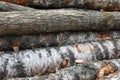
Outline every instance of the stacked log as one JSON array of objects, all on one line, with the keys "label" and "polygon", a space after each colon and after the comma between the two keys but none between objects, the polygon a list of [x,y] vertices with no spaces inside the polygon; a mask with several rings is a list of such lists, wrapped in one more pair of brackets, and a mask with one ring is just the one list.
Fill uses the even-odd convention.
[{"label": "stacked log", "polygon": [[[108,77],[111,75],[116,76],[117,73],[119,73],[120,65],[120,31],[120,0],[98,0],[100,1],[94,0],[1,0],[0,3],[0,80],[7,80],[11,79],[20,80],[28,79],[47,80],[96,80],[101,79],[103,80],[108,79],[112,79],[112,77]],[[99,11],[100,9],[106,11]],[[32,77],[36,75],[38,77]]]},{"label": "stacked log", "polygon": [[50,47],[58,46],[71,45],[75,45],[77,43],[84,43],[98,41],[104,40],[119,39],[120,37],[120,32],[118,31],[110,31],[105,34],[108,36],[104,37],[99,37],[100,33],[98,32],[86,32],[88,33],[84,32],[60,32],[55,34],[53,33],[42,34],[34,35],[24,35],[18,36],[4,37],[0,37],[0,48],[1,52],[2,50],[6,51],[13,50],[14,44],[14,43],[18,42],[20,44],[18,45],[20,50],[31,49],[39,48]]},{"label": "stacked log", "polygon": [[0,16],[0,36],[13,35],[25,35],[45,33],[52,32],[72,31],[94,31],[92,30],[97,31],[102,31],[107,32],[109,30],[120,30],[119,26],[120,22],[120,13],[118,12],[108,12],[90,11],[77,10],[69,9],[60,9],[58,10],[38,10],[33,12],[31,11],[24,11],[6,12],[2,12]]},{"label": "stacked log", "polygon": [[79,8],[94,9],[98,9],[99,10],[100,9],[116,11],[120,11],[120,1],[118,0],[11,0],[13,1],[9,0],[0,0],[3,1],[8,2],[16,4],[29,6],[33,7],[42,8],[72,8],[70,7],[75,8]]},{"label": "stacked log", "polygon": [[4,77],[9,77],[7,78],[14,77],[21,77],[37,75],[41,75],[45,74],[52,73],[56,72],[56,69],[59,69],[64,68],[64,65],[62,63],[66,60],[68,61],[65,67],[66,67],[73,66],[76,59],[80,59],[84,61],[85,63],[89,63],[89,61],[95,61],[107,59],[116,59],[120,58],[120,40],[118,39],[114,39],[116,40],[107,40],[100,42],[94,42],[82,44],[80,44],[76,47],[77,46],[65,46],[59,47],[47,48],[31,50],[27,50],[16,52],[10,52],[1,54],[0,59],[0,66],[1,70],[0,75],[2,75],[4,76],[1,76],[1,80]]},{"label": "stacked log", "polygon": [[[106,65],[106,60],[104,61],[91,62],[89,63],[84,64],[80,64],[64,69],[59,71],[54,74],[53,73],[49,75],[42,76],[38,76],[23,78],[13,78],[16,80],[27,80],[25,79],[29,80],[33,79],[31,80],[96,80],[98,76],[98,72],[99,68],[100,68],[104,65]],[[110,76],[114,75],[114,74],[118,73],[120,73],[116,71],[120,68],[119,64],[120,65],[119,61],[120,61],[119,59],[115,59],[113,60],[107,60],[107,62],[108,62],[112,65],[116,72],[117,73],[115,73],[111,75]],[[115,80],[117,78],[118,80],[119,76],[117,77],[111,77],[110,79],[110,77],[107,79],[112,80],[112,79]],[[105,80],[108,78],[106,77],[105,77],[101,80]],[[13,79],[8,79],[11,80]],[[116,74],[118,75],[120,74]]]},{"label": "stacked log", "polygon": [[28,11],[29,10],[35,10],[33,8],[25,7],[26,6],[21,6],[13,4],[0,1],[0,11],[19,11],[24,10]]}]

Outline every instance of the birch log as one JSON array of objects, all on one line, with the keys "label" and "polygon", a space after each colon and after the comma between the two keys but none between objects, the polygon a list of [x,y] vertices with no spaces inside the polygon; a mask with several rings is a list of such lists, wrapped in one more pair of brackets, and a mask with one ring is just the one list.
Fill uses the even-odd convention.
[{"label": "birch log", "polygon": [[[98,69],[104,65],[105,65],[105,61],[100,61],[96,62],[92,62],[85,64],[75,65],[75,66],[60,70],[53,74],[42,76],[27,77],[25,78],[17,78],[7,79],[10,80],[14,79],[17,80],[96,80],[96,79],[98,75],[97,72],[98,74]],[[120,67],[120,59],[114,59],[112,60],[107,60],[108,63],[109,61],[111,65],[115,68],[116,72],[117,72],[117,71]],[[116,79],[114,80],[118,79],[114,77],[114,78],[110,80],[113,80]],[[117,76],[118,78],[120,77],[118,76]],[[102,80],[107,80],[105,79],[104,79]]]},{"label": "birch log", "polygon": [[69,45],[73,45],[77,43],[83,43],[97,41],[111,39],[115,39],[120,38],[120,32],[118,31],[110,31],[108,32],[107,32],[105,37],[99,37],[99,32],[69,32],[53,33],[46,34],[34,35],[30,35],[18,36],[4,37],[0,37],[0,50],[3,51],[13,50],[14,44],[17,40],[19,44],[18,46],[20,50],[26,49],[30,49],[39,48],[45,47],[60,46]]},{"label": "birch log", "polygon": [[16,11],[27,10],[25,11],[32,10],[33,11],[35,9],[27,7],[13,4],[5,2],[0,1],[0,11]]},{"label": "birch log", "polygon": [[35,7],[40,8],[65,8],[68,7],[66,8],[72,7],[77,8],[81,8],[96,9],[100,9],[109,10],[116,11],[120,11],[120,1],[118,0],[11,0],[13,1],[9,0],[1,0],[4,1],[11,2],[11,3],[23,5]]},{"label": "birch log", "polygon": [[47,10],[31,11],[27,11],[9,12],[1,12],[0,15],[0,36],[11,35],[16,35],[31,34],[35,34],[48,32],[52,32],[69,31],[80,31],[82,30],[87,31],[91,30],[98,31],[105,31],[103,32],[110,30],[120,30],[120,13],[118,12],[106,12],[92,11],[88,11],[68,9],[59,9],[55,10]]},{"label": "birch log", "polygon": [[[85,62],[91,61],[94,60],[94,61],[106,59],[115,59],[120,58],[120,39],[115,39],[117,40],[108,40],[96,42],[87,43],[83,44],[79,44],[77,47],[73,45],[69,46],[54,47],[48,48],[46,46],[46,48],[31,50],[26,50],[17,52],[13,52],[1,53],[0,58],[0,76],[1,74],[0,78],[5,77],[11,78],[12,77],[23,77],[37,75],[37,74],[41,75],[50,73],[55,72],[56,72],[56,69],[60,69],[64,67],[63,65],[62,67],[63,62],[66,60],[68,61],[66,67],[68,67],[74,65],[74,60],[79,59],[83,60]],[[79,47],[79,51],[78,49]]]},{"label": "birch log", "polygon": [[[51,74],[47,76],[40,78],[38,79],[41,80],[96,80],[96,79],[98,75],[97,76],[98,70],[101,66],[102,67],[103,64],[104,66],[104,62],[98,61],[100,62],[93,62],[89,63],[86,65],[82,65],[74,66],[70,68],[67,68],[63,70],[56,72],[58,73],[52,74]],[[118,70],[118,68],[120,68],[119,64],[120,66],[119,60],[110,60],[109,62],[113,65],[116,70]]]}]

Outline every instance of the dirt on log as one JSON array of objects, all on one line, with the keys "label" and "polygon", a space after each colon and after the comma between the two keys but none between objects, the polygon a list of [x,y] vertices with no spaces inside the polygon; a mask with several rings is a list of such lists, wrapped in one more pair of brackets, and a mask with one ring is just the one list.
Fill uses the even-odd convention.
[{"label": "dirt on log", "polygon": [[42,8],[71,8],[71,7],[75,8],[79,8],[94,9],[99,9],[97,10],[101,9],[115,11],[120,11],[120,1],[118,0],[11,0],[13,1],[9,0],[0,0],[3,1],[10,2],[16,4],[29,6],[33,7]]},{"label": "dirt on log", "polygon": [[98,32],[86,32],[88,33],[84,32],[69,32],[53,33],[46,34],[34,35],[28,35],[18,36],[4,37],[0,37],[0,50],[3,51],[13,50],[14,45],[17,44],[19,44],[15,46],[18,46],[20,50],[29,49],[39,48],[46,47],[58,46],[69,45],[73,45],[77,43],[83,43],[97,41],[103,40],[114,39],[120,38],[120,32],[118,31],[110,31],[106,33],[105,32],[104,36],[100,36],[100,33]]},{"label": "dirt on log", "polygon": [[[42,76],[27,77],[23,78],[17,78],[7,79],[10,80],[14,79],[17,80],[32,80],[30,79],[35,80],[96,80],[97,76],[98,78],[98,74],[99,68],[100,68],[104,65],[106,65],[106,62],[110,62],[109,63],[115,70],[115,74],[120,67],[120,59],[111,59],[113,60],[108,60],[102,61],[92,62],[84,64],[78,64],[68,68],[60,70],[53,74],[53,73],[48,75]],[[116,80],[116,77],[115,77],[110,80],[112,80],[112,79]],[[103,79],[101,80],[105,80],[107,79]]]},{"label": "dirt on log", "polygon": [[23,6],[13,4],[5,2],[0,1],[0,11],[17,11],[26,10],[24,11],[33,10],[31,11],[35,10],[35,9]]},{"label": "dirt on log", "polygon": [[88,31],[92,30],[97,31],[101,31],[106,32],[110,30],[120,30],[120,13],[118,12],[108,12],[90,11],[85,11],[77,9],[78,10],[68,9],[57,9],[53,10],[49,10],[25,11],[6,12],[0,12],[0,36],[11,35],[17,35],[30,34],[34,34],[50,32],[54,32],[69,31]]},{"label": "dirt on log", "polygon": [[77,59],[83,60],[86,63],[90,61],[95,61],[107,59],[115,59],[120,58],[120,40],[118,39],[114,39],[116,40],[107,40],[95,42],[80,44],[68,46],[54,47],[38,49],[30,50],[26,50],[22,51],[14,52],[1,53],[0,58],[0,77],[1,79],[5,77],[11,78],[14,77],[26,77],[28,76],[41,75],[56,72],[57,69],[65,68],[66,67],[72,66],[74,65],[74,61]]}]

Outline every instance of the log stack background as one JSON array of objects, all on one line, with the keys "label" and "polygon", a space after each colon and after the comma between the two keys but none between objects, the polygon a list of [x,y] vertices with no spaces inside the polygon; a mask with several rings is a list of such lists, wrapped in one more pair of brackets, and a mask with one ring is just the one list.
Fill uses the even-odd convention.
[{"label": "log stack background", "polygon": [[100,79],[103,80],[110,79],[108,80],[116,79],[120,79],[119,75],[120,69],[120,11],[120,0],[0,0],[0,80],[10,80],[14,79],[15,80],[48,80],[96,80]]}]

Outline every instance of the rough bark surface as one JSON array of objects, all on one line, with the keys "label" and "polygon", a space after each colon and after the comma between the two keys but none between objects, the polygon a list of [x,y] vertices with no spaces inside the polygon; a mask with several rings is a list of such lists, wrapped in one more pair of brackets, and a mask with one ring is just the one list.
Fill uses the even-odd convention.
[{"label": "rough bark surface", "polygon": [[[79,64],[72,67],[71,67],[57,71],[56,73],[43,76],[25,77],[27,78],[13,78],[16,80],[32,80],[30,79],[35,80],[96,80],[96,79],[98,75],[97,76],[98,70],[98,69],[104,65],[106,64],[104,63],[107,61],[99,61],[97,62],[92,62],[85,64]],[[114,59],[112,60],[107,60],[108,63],[109,62],[115,69],[116,72],[120,67],[120,59]],[[11,80],[13,79],[9,79],[7,80]],[[115,80],[117,79],[115,78],[114,78]],[[102,79],[105,80],[107,79]]]},{"label": "rough bark surface", "polygon": [[[57,69],[61,69],[61,63],[65,60],[66,60],[67,58],[68,62],[66,67],[74,65],[74,60],[76,59],[80,59],[84,61],[84,62],[88,62],[94,60],[94,61],[106,59],[115,59],[120,58],[120,40],[118,39],[114,40],[108,40],[96,42],[87,43],[83,44],[78,44],[78,46],[77,47],[73,45],[74,46],[67,46],[55,47],[39,49],[32,50],[28,50],[16,52],[1,53],[0,58],[0,77],[2,80],[2,77],[9,77],[7,78],[14,77],[24,77],[31,76],[39,74],[40,75],[46,74],[54,72],[56,72]],[[79,51],[78,49],[79,47]]]},{"label": "rough bark surface", "polygon": [[103,32],[110,30],[120,30],[120,13],[118,12],[106,12],[92,11],[88,11],[68,9],[59,9],[55,10],[47,10],[31,11],[26,11],[8,12],[1,12],[0,15],[0,36],[11,35],[18,35],[29,34],[33,34],[49,32],[67,31],[76,31],[85,30],[90,31],[88,30],[105,31]]},{"label": "rough bark surface", "polygon": [[120,1],[118,0],[1,0],[3,1],[10,2],[16,4],[24,5],[40,8],[65,8],[67,7],[70,8],[68,7],[81,8],[96,9],[98,9],[110,10],[115,11],[120,11]]},{"label": "rough bark surface", "polygon": [[104,40],[111,39],[115,39],[120,38],[120,32],[118,31],[109,31],[111,32],[107,32],[106,35],[107,36],[99,37],[100,33],[98,32],[86,32],[88,33],[84,32],[69,32],[53,33],[46,34],[34,35],[30,35],[18,36],[4,37],[0,37],[0,50],[3,51],[13,50],[14,44],[17,40],[19,44],[18,46],[20,50],[25,49],[31,49],[38,48],[47,47],[58,46],[69,45],[73,45],[77,43],[81,43],[90,42]]},{"label": "rough bark surface", "polygon": [[104,77],[105,78],[99,79],[102,80],[120,80],[120,70],[119,70],[114,73]]},{"label": "rough bark surface", "polygon": [[33,10],[31,11],[35,10],[35,9],[23,6],[13,4],[5,2],[0,1],[0,11],[19,11],[24,10],[28,11],[29,10]]}]

